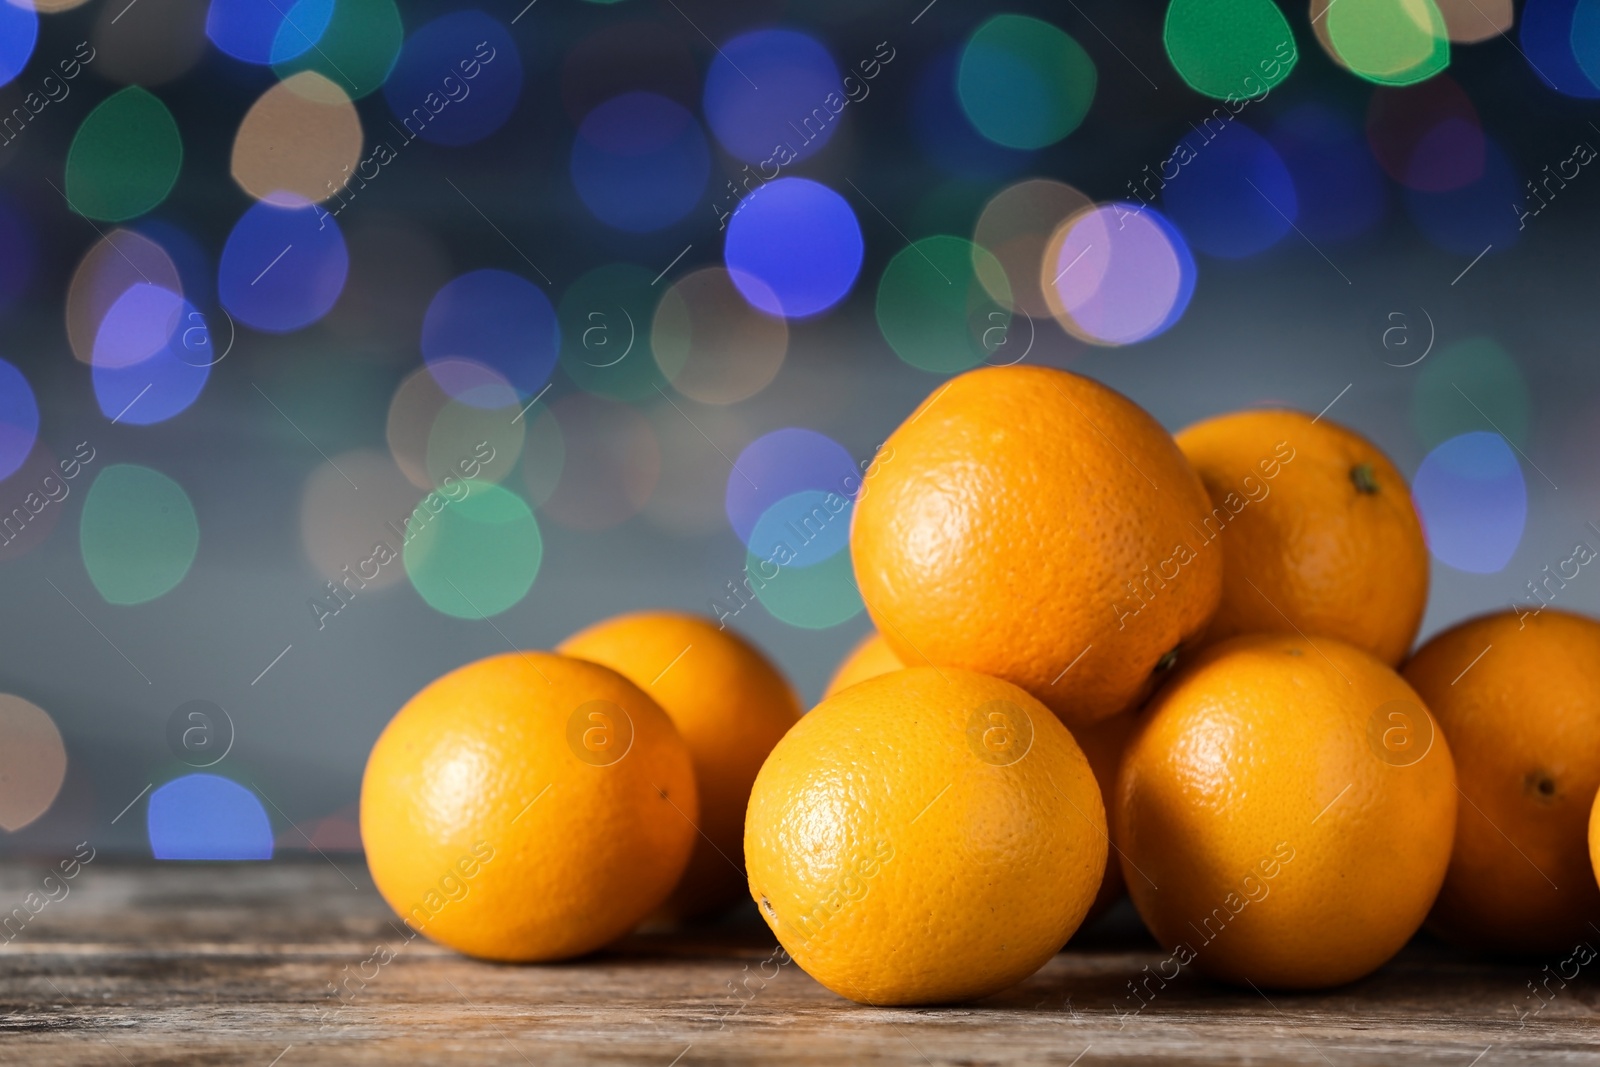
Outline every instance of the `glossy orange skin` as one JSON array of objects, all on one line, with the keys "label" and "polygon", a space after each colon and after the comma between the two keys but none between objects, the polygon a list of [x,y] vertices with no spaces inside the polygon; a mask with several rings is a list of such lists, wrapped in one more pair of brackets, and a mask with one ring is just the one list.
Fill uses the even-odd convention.
[{"label": "glossy orange skin", "polygon": [[741,862],[744,818],[751,785],[768,753],[804,711],[788,682],[758,649],[730,630],[721,629],[704,617],[664,611],[630,613],[596,623],[561,642],[556,651],[605,665],[629,678],[663,707],[686,742],[693,760],[700,801],[699,830],[688,867],[661,912],[669,920],[703,917],[723,910],[744,895],[747,882]]},{"label": "glossy orange skin", "polygon": [[[665,712],[626,678],[600,665],[543,652],[518,652],[483,659],[446,674],[417,693],[386,726],[369,755],[361,790],[360,824],[369,867],[381,895],[407,923],[434,940],[470,955],[496,960],[541,961],[583,955],[628,932],[666,899],[685,869],[696,834],[697,794],[689,750]],[[571,737],[597,728],[582,710],[596,700],[631,723],[631,745],[605,766],[581,759]],[[620,740],[624,728],[614,724],[607,737]]]},{"label": "glossy orange skin", "polygon": [[1366,650],[1393,667],[1399,664],[1415,639],[1428,598],[1430,557],[1406,481],[1387,457],[1365,437],[1332,422],[1292,411],[1258,410],[1221,415],[1182,430],[1176,439],[1205,484],[1214,505],[1204,530],[1225,560],[1221,604],[1207,636],[1216,641],[1244,633],[1299,633],[1331,636]]},{"label": "glossy orange skin", "polygon": [[1143,700],[1164,657],[1200,637],[1221,596],[1222,558],[1197,544],[1199,525],[1210,508],[1204,488],[1168,433],[1132,401],[1088,378],[1047,367],[982,368],[953,378],[923,402],[887,441],[870,490],[855,506],[851,543],[855,573],[867,610],[896,655],[988,673],[1015,683],[1046,703],[1069,726],[1086,725],[1125,710]]},{"label": "glossy orange skin", "polygon": [[[1123,713],[1089,726],[1073,728],[1071,733],[1088,760],[1103,799],[1109,797],[1114,789],[1121,755],[1137,724],[1134,713]],[[903,665],[879,634],[874,632],[862,640],[839,666],[824,695],[824,699],[843,689],[872,677],[902,669]],[[1113,836],[1107,841],[1114,851],[1106,865],[1100,886],[1086,918],[1091,919],[1101,914],[1122,896],[1126,889],[1119,863],[1114,853],[1115,840]]]},{"label": "glossy orange skin", "polygon": [[1577,941],[1597,937],[1589,923],[1600,925],[1600,900],[1586,844],[1591,803],[1600,785],[1600,622],[1547,607],[1538,614],[1494,613],[1464,622],[1431,638],[1402,672],[1430,705],[1455,755],[1462,794],[1450,869],[1428,924],[1439,935],[1457,943],[1497,953],[1542,954],[1569,951]]},{"label": "glossy orange skin", "polygon": [[[1332,639],[1252,634],[1205,649],[1154,697],[1124,755],[1113,805],[1113,819],[1130,895],[1148,928],[1179,962],[1226,981],[1263,987],[1318,988],[1347,983],[1376,969],[1400,950],[1421,925],[1445,877],[1458,799],[1449,745],[1433,726],[1420,698],[1395,672],[1366,653]],[[1389,715],[1379,709],[1403,707],[1408,725],[1433,741],[1402,756],[1380,752]]]},{"label": "glossy orange skin", "polygon": [[772,751],[752,791],[744,842],[751,894],[783,947],[808,974],[836,993],[869,1005],[942,1003],[980,998],[1023,980],[1055,954],[1086,916],[1107,859],[1104,812],[1089,764],[1067,730],[1044,706],[1010,683],[954,668],[910,668],[860,682],[819,703]]}]

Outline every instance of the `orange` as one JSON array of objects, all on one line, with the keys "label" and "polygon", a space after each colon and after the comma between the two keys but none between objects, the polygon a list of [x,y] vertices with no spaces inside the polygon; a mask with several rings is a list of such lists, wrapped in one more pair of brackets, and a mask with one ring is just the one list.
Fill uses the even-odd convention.
[{"label": "orange", "polygon": [[1176,439],[1204,482],[1214,505],[1202,523],[1203,535],[1224,557],[1222,601],[1207,637],[1218,640],[1244,633],[1265,632],[1334,637],[1363,649],[1392,666],[1399,664],[1416,637],[1427,599],[1430,557],[1405,479],[1376,445],[1346,428],[1293,411],[1248,411],[1224,415],[1196,424],[1178,434]]},{"label": "orange", "polygon": [[[1086,727],[1073,728],[1071,733],[1087,758],[1102,796],[1110,796],[1115,784],[1121,754],[1134,729],[1136,718],[1132,713],[1124,713]],[[824,698],[861,681],[903,668],[902,664],[879,634],[872,633],[862,640],[839,666],[825,693]],[[1088,914],[1089,918],[1099,915],[1124,894],[1125,888],[1120,865],[1113,854],[1107,863],[1100,887]],[[1109,843],[1115,847],[1114,837]]]},{"label": "orange", "polygon": [[870,491],[856,503],[850,544],[861,598],[896,656],[984,672],[1016,683],[1052,708],[1069,727],[1094,722],[1136,705],[1185,646],[1197,640],[1217,606],[1223,578],[1220,553],[1206,550],[1198,532],[1210,508],[1204,488],[1169,434],[1152,417],[1123,396],[1087,378],[1050,368],[1015,366],[980,369],[958,376],[927,398],[887,440]]},{"label": "orange", "polygon": [[413,928],[464,953],[489,959],[527,961],[562,959],[595,950],[625,933],[665,900],[689,861],[698,806],[690,752],[662,708],[621,675],[592,663],[540,651],[498,655],[463,666],[426,686],[395,715],[373,746],[363,778],[360,807],[361,836],[379,893]]},{"label": "orange", "polygon": [[[1113,820],[1130,895],[1145,923],[1172,955],[1151,973],[1160,984],[1190,965],[1225,981],[1289,988],[1331,987],[1366,975],[1394,955],[1420,927],[1445,876],[1458,799],[1450,750],[1419,697],[1397,673],[1364,652],[1332,639],[1254,634],[1224,642],[1204,651],[1154,697],[1125,753],[1113,804]],[[1148,979],[1137,1000],[1155,993]]]},{"label": "orange", "polygon": [[1596,937],[1588,922],[1600,923],[1600,897],[1585,844],[1590,807],[1600,781],[1600,622],[1552,609],[1491,614],[1458,624],[1427,641],[1403,671],[1433,711],[1455,757],[1462,795],[1449,871],[1428,925],[1452,941],[1491,951],[1540,954],[1569,951],[1577,940]]},{"label": "orange", "polygon": [[858,643],[840,664],[828,684],[824,694],[824,698],[861,681],[892,671],[902,669],[905,665],[879,633],[874,632],[869,634]]},{"label": "orange", "polygon": [[744,817],[752,783],[771,748],[799,718],[803,710],[789,684],[763,654],[740,637],[697,616],[662,611],[628,614],[600,622],[566,639],[556,651],[610,667],[640,686],[663,707],[688,745],[694,766],[700,801],[699,833],[687,869],[664,909],[666,918],[687,918],[711,914],[741,898],[747,884],[741,860]]},{"label": "orange", "polygon": [[752,790],[744,840],[751,892],[766,922],[793,959],[824,987],[871,1005],[941,1003],[982,997],[1023,980],[1047,961],[1083,921],[1100,881],[1107,851],[1104,812],[1089,764],[1067,730],[1044,706],[1010,683],[959,669],[922,667],[897,671],[864,681],[824,700],[793,728],[770,754]]}]

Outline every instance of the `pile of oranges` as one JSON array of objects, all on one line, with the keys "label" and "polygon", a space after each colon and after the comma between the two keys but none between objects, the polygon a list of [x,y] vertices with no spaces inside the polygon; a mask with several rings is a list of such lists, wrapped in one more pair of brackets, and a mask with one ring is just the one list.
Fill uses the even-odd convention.
[{"label": "pile of oranges", "polygon": [[809,713],[761,652],[706,618],[654,611],[602,621],[547,652],[508,653],[464,666],[418,692],[378,738],[362,782],[361,831],[377,888],[414,929],[476,957],[537,962],[585,954],[644,924],[695,922],[725,911],[747,892],[790,957],[828,989],[866,1004],[944,1003],[982,997],[1028,977],[1124,891],[1176,967],[1257,987],[1314,988],[1349,982],[1383,965],[1425,924],[1442,938],[1489,952],[1527,954],[1565,952],[1599,921],[1600,623],[1551,609],[1519,609],[1462,622],[1409,655],[1427,603],[1429,556],[1404,478],[1371,442],[1322,418],[1264,409],[1217,417],[1172,436],[1129,399],[1080,375],[1044,368],[984,368],[947,381],[898,427],[852,517],[851,550],[859,591],[875,625]]}]

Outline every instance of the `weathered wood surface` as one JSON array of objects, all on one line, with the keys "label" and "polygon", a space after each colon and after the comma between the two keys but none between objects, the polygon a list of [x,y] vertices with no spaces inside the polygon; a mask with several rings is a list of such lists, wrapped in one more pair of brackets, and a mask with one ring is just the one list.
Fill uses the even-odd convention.
[{"label": "weathered wood surface", "polygon": [[[839,999],[773,956],[775,944],[755,919],[701,934],[640,937],[589,959],[559,965],[507,966],[474,962],[404,933],[373,890],[359,857],[236,865],[130,865],[103,856],[81,871],[66,897],[46,905],[10,943],[0,942],[0,1064],[222,1064],[289,1067],[305,1064],[622,1064],[663,1067],[709,1064],[1083,1064],[1435,1064],[1455,1067],[1600,1062],[1600,979],[1580,972],[1539,1011],[1526,983],[1541,978],[1540,963],[1490,965],[1422,941],[1366,982],[1325,994],[1261,996],[1181,975],[1136,1014],[1126,983],[1164,956],[1127,921],[1103,923],[1026,983],[975,1005],[923,1010],[865,1008]],[[0,913],[39,888],[45,869],[10,861],[0,873]],[[345,977],[344,1007],[329,988]]]}]

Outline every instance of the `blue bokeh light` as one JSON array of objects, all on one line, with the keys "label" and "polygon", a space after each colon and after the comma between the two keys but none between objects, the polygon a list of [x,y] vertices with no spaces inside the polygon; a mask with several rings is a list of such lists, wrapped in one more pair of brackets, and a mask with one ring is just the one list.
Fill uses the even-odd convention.
[{"label": "blue bokeh light", "polygon": [[1523,535],[1527,514],[1527,489],[1518,461],[1504,438],[1493,432],[1470,432],[1446,440],[1426,455],[1413,480],[1412,495],[1421,518],[1428,546],[1438,560],[1459,570],[1482,574],[1495,573],[1503,569],[1514,555]]},{"label": "blue bokeh light", "polygon": [[1288,169],[1296,192],[1299,208],[1296,224],[1313,243],[1338,243],[1358,237],[1379,223],[1387,210],[1387,193],[1383,173],[1372,157],[1361,130],[1334,109],[1318,103],[1306,103],[1289,111],[1276,120],[1269,139]]},{"label": "blue bokeh light", "polygon": [[273,853],[273,838],[270,823],[260,800],[248,789],[222,776],[197,772],[166,783],[150,794],[147,815],[147,833],[153,856],[159,860],[271,860]]},{"label": "blue bokeh light", "polygon": [[[541,288],[513,273],[485,268],[459,276],[441,288],[429,304],[422,327],[421,344],[423,355],[440,386],[458,399],[475,406],[499,407],[510,401],[502,389],[487,387],[487,383],[504,380],[522,396],[532,395],[545,385],[557,364],[560,350],[560,326],[555,310]],[[490,374],[461,375],[462,360],[485,368]]]},{"label": "blue bokeh light", "polygon": [[[771,315],[795,318],[818,314],[847,296],[860,270],[864,250],[862,234],[854,212],[842,196],[820,183],[800,178],[782,178],[760,187],[743,201],[728,223],[724,259],[736,286],[751,305]],[[751,277],[761,284],[744,284]]]},{"label": "blue bokeh light", "polygon": [[1580,24],[1576,17],[1581,0],[1527,0],[1521,12],[1520,45],[1525,58],[1536,74],[1547,86],[1565,95],[1581,98],[1600,98],[1600,88],[1586,76],[1575,49],[1581,47],[1585,55],[1592,52],[1593,42],[1586,36],[1580,41],[1575,36],[1591,23],[1586,17]]},{"label": "blue bokeh light", "polygon": [[1205,133],[1191,132],[1181,140],[1173,155],[1161,165],[1162,193],[1165,210],[1193,247],[1211,256],[1232,259],[1243,258],[1265,251],[1289,233],[1299,210],[1298,194],[1287,166],[1271,145],[1238,119],[1216,128],[1208,120]]},{"label": "blue bokeh light", "polygon": [[1511,164],[1497,144],[1485,137],[1483,171],[1477,180],[1459,188],[1443,192],[1428,192],[1412,189],[1405,190],[1405,201],[1410,217],[1429,242],[1447,251],[1476,257],[1492,245],[1499,252],[1516,243],[1521,226],[1514,206],[1522,202],[1527,210],[1537,208],[1539,204],[1528,196]]},{"label": "blue bokeh light", "polygon": [[748,547],[758,558],[771,559],[777,546],[783,545],[790,552],[778,553],[780,558],[792,552],[792,559],[783,565],[803,569],[823,562],[848,549],[853,500],[846,496],[814,489],[806,489],[781,498],[759,516],[749,539]]},{"label": "blue bokeh light", "polygon": [[[839,69],[825,46],[808,34],[786,29],[764,29],[745,33],[722,44],[706,75],[702,107],[716,139],[735,157],[752,164],[770,161],[780,167],[811,156],[833,138],[847,102]],[[827,104],[831,96],[841,101],[835,109]]]},{"label": "blue bokeh light", "polygon": [[7,478],[22,466],[35,444],[39,426],[39,412],[33,391],[23,374],[11,363],[0,360],[0,480]]},{"label": "blue bokeh light", "polygon": [[97,332],[93,352],[93,388],[103,415],[121,424],[150,425],[174,417],[194,403],[209,378],[210,350],[191,344],[206,333],[193,328],[201,321],[191,304],[166,288],[148,283],[137,283],[124,292],[106,313]]},{"label": "blue bokeh light", "polygon": [[280,0],[211,0],[207,15],[206,32],[211,41],[223,52],[241,61],[258,65],[267,65],[291,59],[308,51],[321,39],[332,18],[335,0],[301,0],[289,6]]},{"label": "blue bokeh light", "polygon": [[348,251],[336,221],[328,213],[312,205],[293,206],[262,201],[251,206],[236,223],[225,244],[218,268],[218,295],[222,304],[237,320],[264,332],[284,333],[296,330],[322,318],[339,298],[349,270]]},{"label": "blue bokeh light", "polygon": [[772,431],[752,441],[740,454],[728,478],[725,494],[725,510],[731,526],[746,546],[752,546],[752,536],[763,513],[794,494],[812,490],[835,493],[843,497],[853,497],[859,486],[862,474],[846,449],[827,435],[807,428],[789,427]]},{"label": "blue bokeh light", "polygon": [[519,54],[505,25],[479,10],[467,9],[442,16],[421,26],[408,37],[384,87],[384,95],[407,139],[419,137],[436,145],[459,146],[476,142],[495,132],[506,122],[519,100],[524,75]]},{"label": "blue bokeh light", "polygon": [[31,5],[0,2],[0,86],[8,83],[17,77],[26,66],[33,52],[38,36],[38,16]]},{"label": "blue bokeh light", "polygon": [[693,114],[665,97],[645,92],[629,92],[610,100],[591,111],[581,124],[572,150],[571,177],[580,197],[595,216],[612,227],[635,233],[651,232],[673,224],[689,212],[704,194],[711,163],[708,142]]}]

